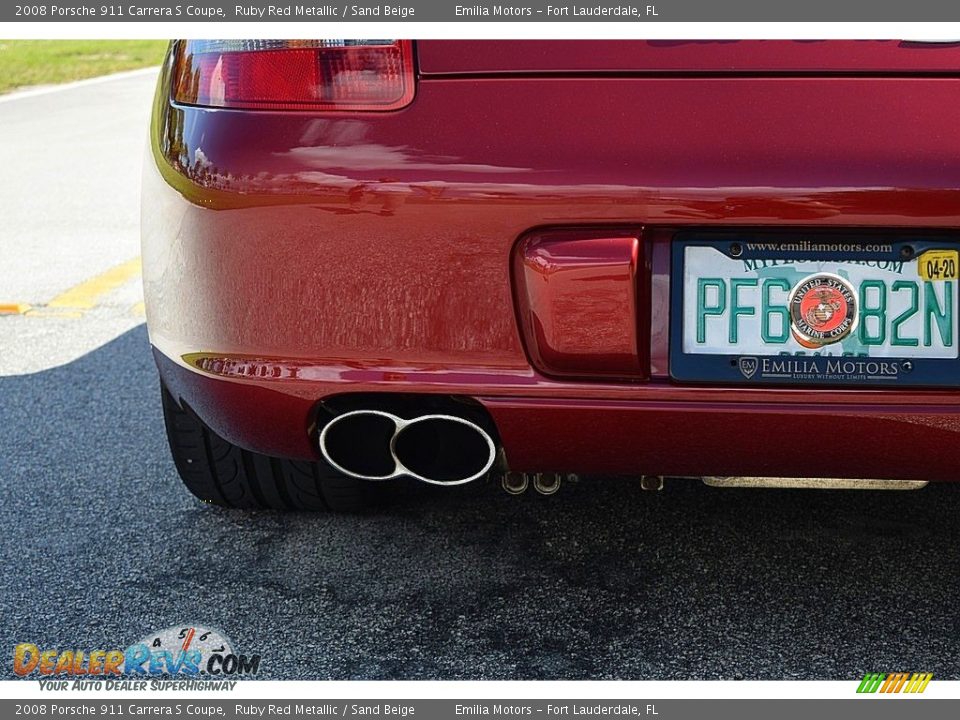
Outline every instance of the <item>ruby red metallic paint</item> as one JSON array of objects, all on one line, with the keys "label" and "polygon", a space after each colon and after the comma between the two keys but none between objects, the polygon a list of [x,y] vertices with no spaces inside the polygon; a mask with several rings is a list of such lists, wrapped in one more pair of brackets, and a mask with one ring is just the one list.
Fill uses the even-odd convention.
[{"label": "ruby red metallic paint", "polygon": [[464,41],[426,41],[418,43],[420,72],[426,76],[504,73],[675,73],[940,73],[954,75],[960,65],[960,42],[918,42],[887,40],[838,41],[702,40],[657,40],[641,42],[608,40],[568,42],[529,40],[468,40]]},{"label": "ruby red metallic paint", "polygon": [[560,377],[646,379],[648,372],[646,333],[640,342],[641,326],[647,327],[648,273],[643,273],[639,234],[627,232],[612,236],[610,230],[539,231],[521,240],[514,254],[514,278],[518,318],[533,366],[545,374]]},{"label": "ruby red metallic paint", "polygon": [[[952,450],[960,439],[960,396],[951,391],[831,390],[683,386],[670,381],[668,364],[669,242],[677,229],[720,227],[797,230],[957,228],[960,224],[960,139],[952,109],[960,106],[959,50],[837,43],[720,45],[695,43],[681,65],[691,76],[646,75],[629,57],[631,46],[649,65],[672,47],[649,42],[621,45],[592,67],[586,45],[542,42],[519,70],[541,73],[566,50],[572,72],[617,69],[605,77],[497,75],[523,49],[516,45],[476,70],[457,46],[426,42],[418,45],[422,75],[413,104],[394,113],[251,112],[180,107],[168,103],[166,73],[158,91],[144,193],[144,281],[149,330],[163,380],[223,437],[252,450],[288,457],[317,458],[311,425],[317,400],[343,392],[425,392],[473,396],[491,411],[512,469],[695,475],[739,474],[956,479]],[[532,354],[521,329],[511,268],[522,238],[540,228],[596,231],[595,238],[639,237],[637,344],[640,378],[558,378]],[[596,337],[559,335],[551,341],[565,356],[596,351]],[[630,310],[617,306],[608,325],[622,335]],[[750,74],[762,67],[812,72],[790,77]],[[595,296],[600,303],[617,283],[611,279]],[[750,61],[727,62],[728,53],[747,53]]]}]

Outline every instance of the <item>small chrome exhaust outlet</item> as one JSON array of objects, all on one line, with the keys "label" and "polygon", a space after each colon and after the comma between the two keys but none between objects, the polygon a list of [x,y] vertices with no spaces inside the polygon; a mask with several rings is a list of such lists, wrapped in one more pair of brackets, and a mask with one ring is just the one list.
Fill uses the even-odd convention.
[{"label": "small chrome exhaust outlet", "polygon": [[548,496],[556,493],[560,489],[561,483],[561,476],[557,473],[535,473],[533,480],[533,487],[539,494]]},{"label": "small chrome exhaust outlet", "polygon": [[508,471],[501,474],[501,487],[506,493],[514,496],[524,494],[530,486],[540,495],[548,496],[556,494],[560,489],[562,482],[576,483],[579,479],[578,475],[572,473],[566,474],[547,472],[528,473],[522,472]]},{"label": "small chrome exhaust outlet", "polygon": [[517,472],[504,472],[501,478],[501,485],[504,491],[511,495],[521,495],[528,489],[529,483],[529,479],[527,473]]},{"label": "small chrome exhaust outlet", "polygon": [[[648,491],[658,492],[663,490],[664,486],[664,476],[653,476],[643,475],[640,479],[641,490]],[[706,477],[703,482],[707,482]]]},{"label": "small chrome exhaust outlet", "polygon": [[431,414],[405,419],[391,413],[377,410],[357,410],[334,417],[320,432],[319,446],[324,459],[335,469],[348,476],[371,481],[387,480],[403,476],[409,476],[426,483],[441,485],[460,485],[481,478],[490,470],[496,458],[496,446],[490,434],[476,423],[453,415]]}]

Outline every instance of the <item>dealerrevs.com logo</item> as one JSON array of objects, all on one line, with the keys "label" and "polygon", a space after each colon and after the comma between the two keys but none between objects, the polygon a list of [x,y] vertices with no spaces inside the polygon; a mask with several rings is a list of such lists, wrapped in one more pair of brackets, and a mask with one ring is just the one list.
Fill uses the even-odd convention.
[{"label": "dealerrevs.com logo", "polygon": [[[149,678],[183,677],[201,681],[203,689],[232,689],[235,678],[255,676],[260,670],[261,656],[237,653],[231,640],[218,631],[198,625],[170,626],[122,649],[42,648],[32,643],[20,643],[14,648],[13,667],[15,675],[40,679],[44,689],[145,689]],[[94,680],[99,687],[77,687],[77,681],[86,680],[85,686],[91,686]],[[166,689],[166,684],[153,682],[150,689]],[[170,689],[184,689],[177,683]]]}]

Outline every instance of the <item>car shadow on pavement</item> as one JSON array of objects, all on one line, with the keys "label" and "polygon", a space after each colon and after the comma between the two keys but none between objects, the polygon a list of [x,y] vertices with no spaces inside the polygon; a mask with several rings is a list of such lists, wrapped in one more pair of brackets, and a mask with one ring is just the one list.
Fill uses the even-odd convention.
[{"label": "car shadow on pavement", "polygon": [[184,622],[220,628],[243,653],[262,655],[259,679],[738,679],[859,679],[866,671],[931,671],[937,679],[958,678],[957,578],[960,567],[960,487],[940,485],[916,493],[713,489],[691,480],[671,480],[661,493],[642,492],[635,478],[586,478],[551,497],[505,495],[492,483],[449,489],[405,486],[391,493],[393,502],[363,516],[230,511],[200,504],[181,487],[166,448],[158,388],[145,330],[143,325],[68,365],[31,375],[0,378],[0,513],[8,538],[0,545],[4,574],[0,596],[0,626],[8,654],[3,674],[12,675],[12,645],[26,641],[48,648],[123,648],[150,632]]}]

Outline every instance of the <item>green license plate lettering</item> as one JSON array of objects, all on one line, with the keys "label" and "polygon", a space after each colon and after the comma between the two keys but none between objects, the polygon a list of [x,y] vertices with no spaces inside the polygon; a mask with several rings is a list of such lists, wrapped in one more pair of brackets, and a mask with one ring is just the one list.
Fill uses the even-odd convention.
[{"label": "green license plate lettering", "polygon": [[917,347],[919,343],[919,338],[902,337],[901,332],[902,325],[915,315],[919,309],[919,289],[916,283],[902,280],[893,283],[891,292],[900,293],[906,290],[910,295],[910,306],[906,309],[892,321],[891,332],[891,345],[905,347]]},{"label": "green license plate lettering", "polygon": [[887,296],[886,283],[881,280],[866,280],[861,283],[859,291],[860,319],[859,340],[864,345],[883,345],[886,340],[886,322]]},{"label": "green license plate lettering", "polygon": [[[769,278],[764,280],[761,294],[762,310],[761,339],[768,344],[784,344],[790,339],[790,320],[789,309],[784,305],[774,304],[771,299],[771,289],[778,288],[787,294],[791,289],[791,283],[785,278]],[[771,319],[775,317],[779,318],[779,333],[773,333]]]},{"label": "green license plate lettering", "polygon": [[[720,278],[699,278],[697,290],[697,322],[696,339],[698,343],[702,344],[706,343],[706,320],[708,316],[722,316],[726,309],[726,282]],[[711,302],[708,298],[711,289],[715,291],[715,299]]]},{"label": "green license plate lettering", "polygon": [[936,293],[934,284],[925,282],[924,289],[924,346],[928,347],[932,346],[932,324],[936,324],[943,345],[947,347],[953,347],[953,281],[946,281],[942,283],[945,289],[944,296],[944,304],[941,305]]},{"label": "green license plate lettering", "polygon": [[960,251],[924,245],[913,262],[835,257],[791,259],[734,257],[718,247],[694,244],[683,249],[680,328],[681,351],[687,354],[738,357],[750,360],[759,356],[813,355],[901,359],[957,359],[960,342],[960,279],[950,276],[960,272]]}]

